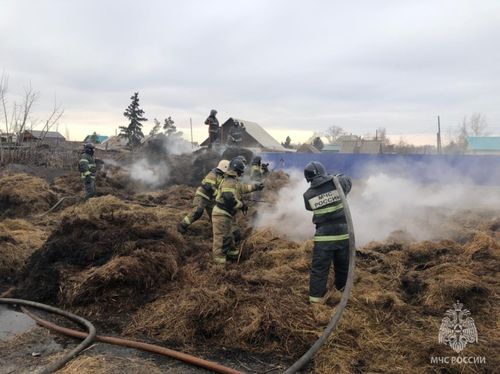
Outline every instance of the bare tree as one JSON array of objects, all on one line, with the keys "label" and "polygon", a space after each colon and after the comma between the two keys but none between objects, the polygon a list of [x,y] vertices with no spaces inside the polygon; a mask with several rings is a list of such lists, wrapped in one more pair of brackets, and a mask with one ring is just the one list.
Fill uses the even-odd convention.
[{"label": "bare tree", "polygon": [[34,127],[42,123],[41,135],[36,143],[31,144],[36,147],[44,140],[47,133],[55,126],[57,126],[59,120],[64,112],[55,100],[52,111],[45,121],[41,122],[34,118],[32,114],[33,108],[39,96],[39,92],[34,90],[30,83],[25,88],[20,103],[13,101],[9,102],[8,91],[8,77],[3,73],[0,79],[0,102],[2,114],[0,117],[0,129],[5,129],[7,137],[16,137],[15,145],[12,138],[10,141],[8,154],[5,154],[3,145],[0,143],[0,162],[11,162],[23,157],[35,157],[29,152],[21,152],[21,146],[24,139],[25,131]]},{"label": "bare tree", "polygon": [[473,113],[468,121],[468,125],[470,132],[473,136],[477,136],[484,135],[485,131],[487,127],[487,122],[485,116],[480,113]]},{"label": "bare tree", "polygon": [[344,129],[338,126],[334,126],[336,125],[329,127],[324,133],[324,135],[328,141],[329,144],[331,144],[335,142],[339,136],[345,133]]}]

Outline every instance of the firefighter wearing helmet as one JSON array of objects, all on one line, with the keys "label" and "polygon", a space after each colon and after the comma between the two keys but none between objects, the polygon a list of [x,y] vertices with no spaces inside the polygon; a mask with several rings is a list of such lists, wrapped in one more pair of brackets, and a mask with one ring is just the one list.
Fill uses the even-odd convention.
[{"label": "firefighter wearing helmet", "polygon": [[265,186],[261,183],[247,184],[240,183],[239,179],[244,172],[245,168],[245,164],[239,157],[235,157],[231,161],[223,180],[218,189],[215,201],[216,204],[212,213],[213,237],[213,259],[216,264],[225,264],[227,259],[236,259],[239,254],[239,250],[236,245],[241,241],[241,234],[235,223],[235,217],[239,210],[245,212],[249,208],[242,202],[242,195],[256,191],[262,190]]},{"label": "firefighter wearing helmet", "polygon": [[[321,304],[327,291],[327,282],[330,266],[333,262],[335,277],[335,286],[337,290],[343,290],[347,280],[349,260],[349,236],[347,223],[342,203],[333,181],[333,176],[326,173],[324,166],[320,162],[314,161],[307,164],[304,170],[305,180],[310,183],[310,187],[303,195],[306,209],[313,212],[313,222],[316,228],[310,275],[309,300],[310,304]],[[337,177],[346,196],[351,188],[351,179],[339,173]]]},{"label": "firefighter wearing helmet", "polygon": [[95,182],[96,172],[96,164],[94,156],[94,145],[91,143],[85,143],[84,146],[83,152],[79,161],[79,169],[84,186],[85,196],[85,200],[95,196],[96,192],[96,186]]},{"label": "firefighter wearing helmet", "polygon": [[177,228],[180,233],[185,233],[188,227],[196,221],[202,216],[204,211],[206,211],[210,219],[212,215],[212,210],[215,204],[215,194],[221,183],[225,172],[228,172],[229,160],[221,160],[218,164],[216,168],[212,169],[204,178],[196,191],[192,206],[194,207],[191,212],[178,224]]}]

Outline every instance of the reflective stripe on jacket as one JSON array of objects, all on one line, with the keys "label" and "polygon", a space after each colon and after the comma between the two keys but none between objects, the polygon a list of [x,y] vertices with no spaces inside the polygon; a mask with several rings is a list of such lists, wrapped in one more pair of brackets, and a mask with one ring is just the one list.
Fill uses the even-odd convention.
[{"label": "reflective stripe on jacket", "polygon": [[222,182],[223,176],[217,169],[212,169],[205,177],[201,182],[201,186],[196,189],[196,194],[202,197],[207,200],[212,201],[215,199],[215,195],[217,190]]},{"label": "reflective stripe on jacket", "polygon": [[[330,176],[325,178],[322,182],[308,189],[304,194],[304,198],[305,208],[313,212],[313,222],[316,226],[316,231],[314,239],[315,242],[325,242],[345,240],[349,239],[349,237],[343,204],[333,182],[333,178]],[[350,178],[342,175],[339,178],[342,186],[350,186]],[[350,189],[343,192],[347,194]]]},{"label": "reflective stripe on jacket", "polygon": [[89,176],[92,178],[95,178],[96,168],[95,160],[94,160],[93,156],[90,155],[86,153],[82,153],[80,161],[79,159],[79,169],[81,173],[81,178],[83,179]]},{"label": "reflective stripe on jacket", "polygon": [[242,195],[248,193],[255,191],[257,188],[257,184],[243,184],[239,182],[238,178],[234,176],[226,175],[222,181],[217,191],[216,198],[215,197],[216,206],[214,209],[213,214],[224,214],[234,216],[237,212],[237,211],[243,207]]}]

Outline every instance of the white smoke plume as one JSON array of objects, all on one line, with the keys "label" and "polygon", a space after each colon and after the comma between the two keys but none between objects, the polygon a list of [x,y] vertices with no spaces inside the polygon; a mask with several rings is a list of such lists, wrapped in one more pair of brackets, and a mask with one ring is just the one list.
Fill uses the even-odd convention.
[{"label": "white smoke plume", "polygon": [[182,137],[182,133],[178,133],[165,137],[163,142],[165,149],[166,153],[170,155],[179,155],[183,154],[192,153],[195,149],[190,142],[186,140]]},{"label": "white smoke plume", "polygon": [[116,176],[120,173],[126,173],[127,177],[134,181],[139,182],[147,188],[155,188],[167,182],[170,176],[170,170],[168,166],[165,162],[157,163],[150,163],[146,158],[142,158],[130,164],[123,164],[111,159],[104,159],[104,171],[106,171],[110,177]]},{"label": "white smoke plume", "polygon": [[[362,181],[353,180],[352,190],[347,196],[353,220],[357,246],[364,245],[371,241],[383,241],[396,231],[403,231],[416,240],[429,240],[442,238],[446,233],[446,219],[468,209],[481,210],[496,210],[500,217],[500,187],[451,184],[421,184],[409,179],[392,176],[382,173],[377,173]],[[290,184],[279,191],[279,198],[275,205],[268,207],[261,205],[255,225],[258,228],[270,227],[284,236],[294,240],[303,240],[312,238],[314,231],[311,212],[305,210],[302,196],[308,186],[301,173],[292,170],[290,174]]]},{"label": "white smoke plume", "polygon": [[125,169],[129,174],[131,179],[140,182],[146,186],[152,188],[157,187],[168,181],[169,177],[170,171],[166,163],[151,164],[145,159],[141,159],[128,166],[126,166]]}]

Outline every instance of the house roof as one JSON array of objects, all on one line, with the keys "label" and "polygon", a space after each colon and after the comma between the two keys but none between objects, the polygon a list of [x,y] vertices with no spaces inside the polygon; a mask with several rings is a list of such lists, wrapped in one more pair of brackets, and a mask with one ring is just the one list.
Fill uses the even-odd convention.
[{"label": "house roof", "polygon": [[468,145],[468,149],[472,151],[500,151],[500,137],[486,136],[481,137],[467,137]]},{"label": "house roof", "polygon": [[341,148],[341,145],[339,144],[325,144],[321,151],[322,152],[340,152]]},{"label": "house roof", "polygon": [[[110,137],[102,135],[97,135],[96,138],[98,143],[101,143],[105,141]],[[94,135],[87,135],[83,142],[85,142],[89,141],[92,137]]]},{"label": "house roof", "polygon": [[248,121],[241,119],[233,118],[233,120],[243,124],[245,128],[247,133],[251,136],[264,148],[279,151],[285,152],[287,150],[277,141],[263,128],[258,124],[254,122]]},{"label": "house roof", "polygon": [[26,130],[35,137],[39,138],[43,136],[46,138],[56,139],[65,140],[64,136],[59,133],[60,132],[52,131],[46,131],[48,132],[37,130]]},{"label": "house roof", "polygon": [[320,152],[314,145],[306,143],[303,143],[297,150],[298,153],[320,153]]}]

